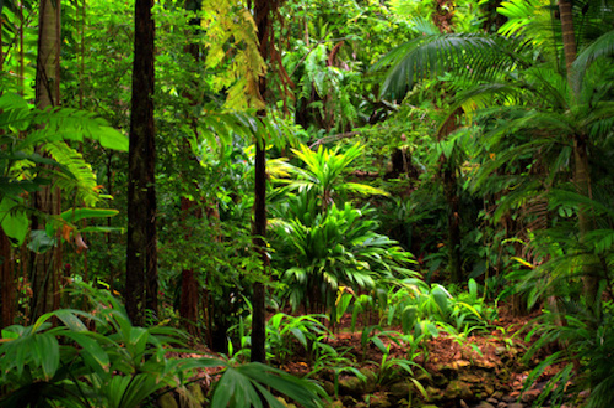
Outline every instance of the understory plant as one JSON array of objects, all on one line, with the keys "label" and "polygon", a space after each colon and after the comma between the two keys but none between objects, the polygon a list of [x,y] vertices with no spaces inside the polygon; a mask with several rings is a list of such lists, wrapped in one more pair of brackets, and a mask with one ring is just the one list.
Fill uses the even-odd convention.
[{"label": "understory plant", "polygon": [[312,192],[306,190],[290,199],[283,218],[274,221],[277,235],[284,246],[278,249],[279,261],[285,265],[284,280],[288,287],[287,294],[293,307],[306,303],[311,308],[322,308],[331,312],[340,284],[357,290],[374,288],[378,279],[405,276],[412,273],[407,267],[415,262],[410,254],[402,250],[396,242],[383,235],[376,233],[377,222],[368,218],[375,211],[366,206],[361,209],[357,209],[347,202],[340,207],[333,203],[324,214],[313,210],[316,200]]},{"label": "understory plant", "polygon": [[[174,357],[181,352],[194,352],[181,348],[187,337],[182,331],[160,325],[148,327],[132,326],[121,304],[107,292],[96,291],[95,309],[88,313],[77,310],[59,310],[42,316],[31,326],[10,326],[3,330],[0,345],[0,407],[53,407],[57,406],[84,407],[135,408],[163,393],[187,385],[198,372],[206,368],[217,367],[219,380],[214,387],[211,403],[211,407],[224,408],[230,403],[233,407],[262,407],[262,397],[270,406],[280,408],[284,406],[268,391],[269,387],[307,407],[319,407],[325,392],[313,382],[298,379],[280,370],[257,363],[235,365],[219,359],[197,355],[193,357]],[[96,331],[89,329],[95,323]],[[50,324],[53,319],[57,321],[56,325]]]}]

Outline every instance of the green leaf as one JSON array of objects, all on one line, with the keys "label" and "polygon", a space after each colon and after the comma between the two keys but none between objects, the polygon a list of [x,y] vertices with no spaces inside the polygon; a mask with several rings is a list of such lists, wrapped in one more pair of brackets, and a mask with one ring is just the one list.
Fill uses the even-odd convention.
[{"label": "green leaf", "polygon": [[60,215],[65,222],[75,223],[83,219],[88,218],[101,218],[112,217],[118,214],[119,211],[110,209],[96,208],[88,208],[73,208],[63,212]]},{"label": "green leaf", "polygon": [[72,339],[82,347],[84,351],[90,354],[90,355],[96,363],[98,367],[94,368],[99,368],[108,373],[110,366],[109,355],[104,350],[98,342],[93,338],[96,334],[89,332],[84,332],[80,331],[78,332],[68,331],[64,332],[64,336]]},{"label": "green leaf", "polygon": [[16,245],[21,245],[25,239],[29,226],[29,222],[25,211],[21,208],[20,197],[11,198],[5,196],[0,202],[0,226],[8,237],[16,240]]},{"label": "green leaf", "polygon": [[36,336],[37,347],[36,351],[40,354],[40,358],[42,362],[42,367],[45,380],[49,380],[55,373],[59,367],[60,363],[60,350],[58,341],[55,337],[44,333],[43,333]]}]

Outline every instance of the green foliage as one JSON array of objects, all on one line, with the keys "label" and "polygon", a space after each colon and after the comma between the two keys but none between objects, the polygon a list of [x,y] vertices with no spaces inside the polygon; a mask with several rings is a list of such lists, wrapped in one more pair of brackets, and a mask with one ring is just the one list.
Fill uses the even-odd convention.
[{"label": "green foliage", "polygon": [[320,321],[325,319],[325,315],[305,315],[296,317],[281,313],[277,313],[268,319],[266,327],[267,343],[269,351],[278,363],[282,366],[284,365],[288,356],[295,354],[298,350],[293,349],[293,344],[295,340],[300,344],[305,352],[309,354],[317,347],[318,339],[327,331],[325,325]]},{"label": "green foliage", "polygon": [[339,153],[339,146],[331,150],[319,145],[316,153],[303,144],[299,149],[292,149],[293,153],[307,166],[305,170],[289,164],[284,168],[298,179],[292,181],[281,179],[277,181],[288,184],[286,189],[290,191],[309,189],[315,190],[323,212],[334,202],[337,196],[344,197],[342,193],[357,193],[367,195],[388,195],[387,192],[369,185],[350,182],[343,179],[343,173],[349,170],[350,164],[363,154],[363,147],[358,142],[342,153]]},{"label": "green foliage", "polygon": [[[0,137],[0,144],[7,147],[0,155],[0,210],[1,224],[6,234],[20,244],[25,240],[28,227],[26,216],[28,209],[23,200],[21,193],[33,192],[52,182],[80,202],[93,207],[100,200],[95,176],[90,165],[65,141],[80,141],[89,140],[96,141],[106,148],[125,150],[128,146],[127,138],[118,131],[107,126],[105,122],[91,114],[70,109],[59,109],[43,111],[29,107],[26,101],[13,94],[5,93],[0,98],[0,129],[4,130],[4,135]],[[25,139],[18,136],[27,130]],[[51,166],[55,166],[58,170],[52,170]],[[40,154],[46,152],[46,157]],[[36,152],[35,147],[41,148]]]},{"label": "green foliage", "polygon": [[[284,276],[289,288],[290,301],[295,308],[306,299],[311,307],[319,305],[331,307],[340,284],[356,288],[373,288],[377,279],[401,276],[411,272],[406,267],[408,263],[414,262],[411,255],[401,250],[393,240],[372,231],[378,226],[376,222],[365,219],[373,210],[366,207],[361,210],[355,209],[347,202],[342,209],[333,204],[326,214],[318,214],[312,219],[308,214],[289,211],[287,215],[290,221],[276,221],[276,232],[286,246],[277,250],[287,256],[284,260],[284,265],[295,265],[286,268]],[[305,204],[308,193],[303,192],[296,200]]]},{"label": "green foliage", "polygon": [[[124,312],[121,304],[105,292],[92,292],[83,287],[93,297],[98,308],[90,314],[75,310],[60,310],[44,315],[31,326],[11,326],[2,330],[2,341],[0,345],[0,355],[11,355],[15,358],[1,360],[0,384],[5,392],[0,399],[0,406],[25,406],[36,407],[61,405],[70,406],[123,408],[140,407],[149,398],[158,394],[167,387],[181,387],[189,381],[195,370],[211,367],[224,367],[212,399],[212,407],[225,408],[229,401],[234,401],[233,406],[262,407],[261,396],[272,406],[283,407],[281,403],[274,399],[266,387],[272,388],[306,407],[319,407],[324,394],[320,387],[308,381],[297,379],[277,369],[254,363],[238,366],[227,365],[224,361],[206,357],[171,358],[169,353],[183,351],[173,348],[183,344],[185,336],[182,332],[164,326],[140,327],[132,326]],[[82,319],[96,321],[97,331],[88,330]],[[63,323],[53,327],[49,321],[53,317]]]},{"label": "green foliage", "polygon": [[[539,349],[555,342],[566,346],[562,350],[554,353],[546,358],[536,366],[525,381],[525,391],[541,375],[546,367],[556,364],[564,366],[562,370],[552,378],[534,405],[539,406],[546,398],[550,399],[551,406],[558,407],[570,399],[571,394],[575,399],[581,391],[591,389],[585,406],[593,408],[604,408],[612,405],[614,401],[611,388],[614,383],[614,370],[611,363],[610,356],[614,349],[614,342],[612,305],[609,301],[601,320],[595,321],[592,313],[572,302],[565,302],[563,305],[564,311],[561,315],[550,313],[545,314],[534,321],[534,327],[527,335],[527,339],[535,335],[537,340],[524,356],[528,361]],[[557,323],[562,319],[566,322],[564,326]],[[572,386],[566,386],[571,382]]]}]

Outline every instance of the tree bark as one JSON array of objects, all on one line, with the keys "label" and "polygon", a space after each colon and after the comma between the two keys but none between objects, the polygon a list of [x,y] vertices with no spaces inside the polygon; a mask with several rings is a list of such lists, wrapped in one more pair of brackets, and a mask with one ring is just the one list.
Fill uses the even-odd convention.
[{"label": "tree bark", "polygon": [[[184,320],[189,334],[196,335],[198,331],[198,325],[196,324],[199,314],[200,297],[199,288],[199,284],[194,273],[194,267],[189,268],[183,268],[181,278],[182,285],[180,315]],[[191,107],[200,104],[197,94],[198,86],[193,80],[183,92],[183,96],[188,99]],[[199,205],[199,201],[191,201],[188,196],[181,196],[182,210],[182,223],[188,221],[191,216],[190,211],[191,208]],[[191,42],[184,48],[184,52],[189,53],[194,59],[196,63],[200,63],[200,49],[198,43]],[[200,0],[186,0],[184,4],[185,9],[191,11],[200,11],[201,7]],[[185,110],[185,119],[192,122],[195,136],[198,139],[196,123],[196,118],[192,118],[190,113],[193,109]],[[190,151],[191,147],[186,138],[183,145],[190,160],[198,161]],[[191,227],[184,226],[185,233],[184,237],[187,243],[192,235]],[[200,26],[200,18],[190,19],[189,26]],[[202,218],[202,212],[199,207],[192,215],[198,218]],[[191,180],[191,175],[185,178]],[[212,344],[208,344],[210,348]]]},{"label": "tree bark", "polygon": [[[55,105],[59,105],[59,38],[59,0],[40,0],[39,7],[38,47],[36,77],[36,105],[40,110],[50,109]],[[40,253],[31,253],[31,262],[32,301],[30,309],[30,318],[32,322],[43,314],[51,311],[59,306],[58,300],[53,293],[59,291],[58,284],[59,280],[58,276],[61,254],[60,244],[58,241],[53,249]],[[37,209],[38,214],[60,215],[59,200],[59,189],[53,189],[45,185],[40,191],[33,193],[33,207]],[[33,215],[32,220],[32,231],[45,231],[45,222],[40,215]],[[41,148],[37,147],[37,151],[42,154]]]},{"label": "tree bark", "polygon": [[[253,239],[255,250],[261,255],[263,272],[264,273],[268,264],[265,239],[266,229],[266,140],[262,138],[254,141],[256,145],[255,162],[254,190],[255,194],[253,212],[254,210]],[[251,361],[264,363],[266,359],[265,346],[266,339],[265,330],[265,290],[264,283],[259,282],[254,285],[252,300],[253,313],[252,326],[252,338]],[[254,13],[261,56],[267,61],[267,38],[269,26],[269,19],[272,3],[277,3],[267,0],[255,0],[254,5]],[[263,99],[266,92],[265,76],[260,76],[258,87],[260,95]],[[257,112],[262,118],[265,114],[265,110]]]},{"label": "tree bark", "polygon": [[571,87],[571,73],[572,65],[576,58],[576,43],[573,25],[572,10],[572,4],[571,0],[559,0],[559,8],[563,43],[565,58],[566,74]]},{"label": "tree bark", "polygon": [[[454,158],[448,158],[442,153],[440,160],[440,175],[443,185],[444,194],[447,204],[447,250],[448,254],[447,258],[448,264],[447,268],[449,277],[453,283],[460,283],[464,278],[462,272],[462,268],[460,256],[460,199],[458,193],[458,185],[457,174],[458,166]],[[439,132],[438,137],[438,141],[442,141],[445,137],[460,127],[460,118],[462,114],[462,109],[460,108],[448,117]]]},{"label": "tree bark", "polygon": [[146,309],[150,311],[153,315],[157,314],[157,249],[155,167],[156,163],[155,132],[153,113],[154,75],[154,24],[151,13],[154,0],[135,0],[135,44],[129,142],[128,236],[127,245],[125,301],[127,314],[134,325],[144,325]]},{"label": "tree bark", "polygon": [[0,329],[13,324],[16,316],[16,296],[17,290],[14,267],[12,259],[12,250],[10,240],[0,227],[0,300],[1,304],[0,325]]},{"label": "tree bark", "polygon": [[[567,77],[569,87],[572,94],[572,105],[576,100],[575,89],[572,78],[572,65],[576,58],[577,51],[573,23],[571,0],[559,0],[559,8]],[[588,155],[588,136],[579,132],[573,135],[573,149],[575,162],[574,166],[574,180],[578,193],[592,199],[591,189],[590,166]],[[600,313],[599,307],[598,290],[600,277],[595,263],[583,264],[584,284],[584,295],[588,310],[599,317]],[[578,224],[580,235],[580,242],[585,242],[588,233],[593,229],[593,221],[588,214],[587,205],[580,205],[578,209]]]}]

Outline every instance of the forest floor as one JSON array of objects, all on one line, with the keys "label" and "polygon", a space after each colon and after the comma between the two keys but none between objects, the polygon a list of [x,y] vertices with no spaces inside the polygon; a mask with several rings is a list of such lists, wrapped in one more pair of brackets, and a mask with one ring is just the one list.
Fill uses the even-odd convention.
[{"label": "forest floor", "polygon": [[[414,366],[413,376],[422,383],[427,394],[433,394],[421,399],[423,406],[436,407],[527,408],[540,395],[545,385],[562,367],[557,366],[547,367],[542,375],[534,379],[534,385],[523,393],[523,388],[531,370],[547,357],[548,351],[541,350],[524,362],[523,357],[535,339],[525,339],[533,321],[541,312],[537,311],[521,317],[513,316],[509,304],[499,304],[497,318],[481,329],[473,331],[465,338],[443,332],[421,344],[418,355],[412,360],[424,370]],[[340,387],[337,407],[388,407],[401,406],[388,402],[394,398],[395,386],[394,370],[392,377],[379,377],[384,353],[371,342],[363,349],[362,328],[378,322],[376,317],[373,322],[358,322],[355,332],[350,332],[351,318],[346,314],[334,330],[334,334],[324,341],[339,353],[343,352],[354,367],[364,373],[377,373],[366,381],[374,383],[369,386],[359,386],[359,392],[348,388],[344,382],[357,384],[353,374],[345,371],[339,378]],[[285,371],[300,377],[308,375],[314,367],[308,361],[297,342],[296,353],[288,355],[284,363],[270,362]],[[380,339],[389,350],[386,361],[406,359],[409,347],[402,342],[382,335]],[[332,370],[325,369],[310,377],[329,387],[323,386],[332,397]],[[386,395],[387,403],[376,404],[378,394]],[[401,331],[401,327],[385,327],[385,331]],[[406,379],[399,377],[395,381],[407,383]],[[367,405],[360,400],[370,398]]]},{"label": "forest floor", "polygon": [[[547,381],[562,369],[558,365],[547,367],[539,377],[535,378],[534,385],[523,393],[524,386],[531,369],[541,362],[550,354],[550,350],[539,350],[527,361],[523,361],[523,356],[537,338],[526,338],[535,318],[540,315],[540,310],[520,317],[514,316],[510,304],[498,304],[498,317],[483,328],[473,331],[465,338],[459,335],[451,335],[441,331],[436,337],[432,337],[418,349],[422,352],[413,360],[427,371],[431,377],[446,375],[450,379],[457,379],[479,382],[488,382],[485,376],[475,375],[480,370],[491,371],[496,378],[492,383],[495,392],[482,393],[482,398],[466,398],[473,403],[466,404],[463,400],[462,390],[456,394],[457,404],[441,401],[435,406],[482,407],[528,407],[541,393]],[[351,318],[347,314],[335,329],[334,337],[326,341],[337,350],[347,349],[357,360],[357,366],[361,371],[370,370],[379,373],[384,353],[372,343],[363,350],[361,331],[350,332]],[[386,360],[407,358],[408,346],[398,341],[382,336],[381,341],[390,350]],[[309,373],[309,366],[298,356],[291,361],[286,362],[281,368],[298,376],[303,376]],[[379,384],[384,391],[391,389],[390,383],[394,382],[394,378],[387,378],[388,388],[385,383]],[[383,330],[403,332],[400,327],[387,327]],[[412,373],[418,378],[425,378],[415,368]],[[374,321],[361,326],[365,327],[378,322]],[[458,374],[463,371],[469,371],[468,375]],[[449,381],[444,381],[443,389]]]}]

